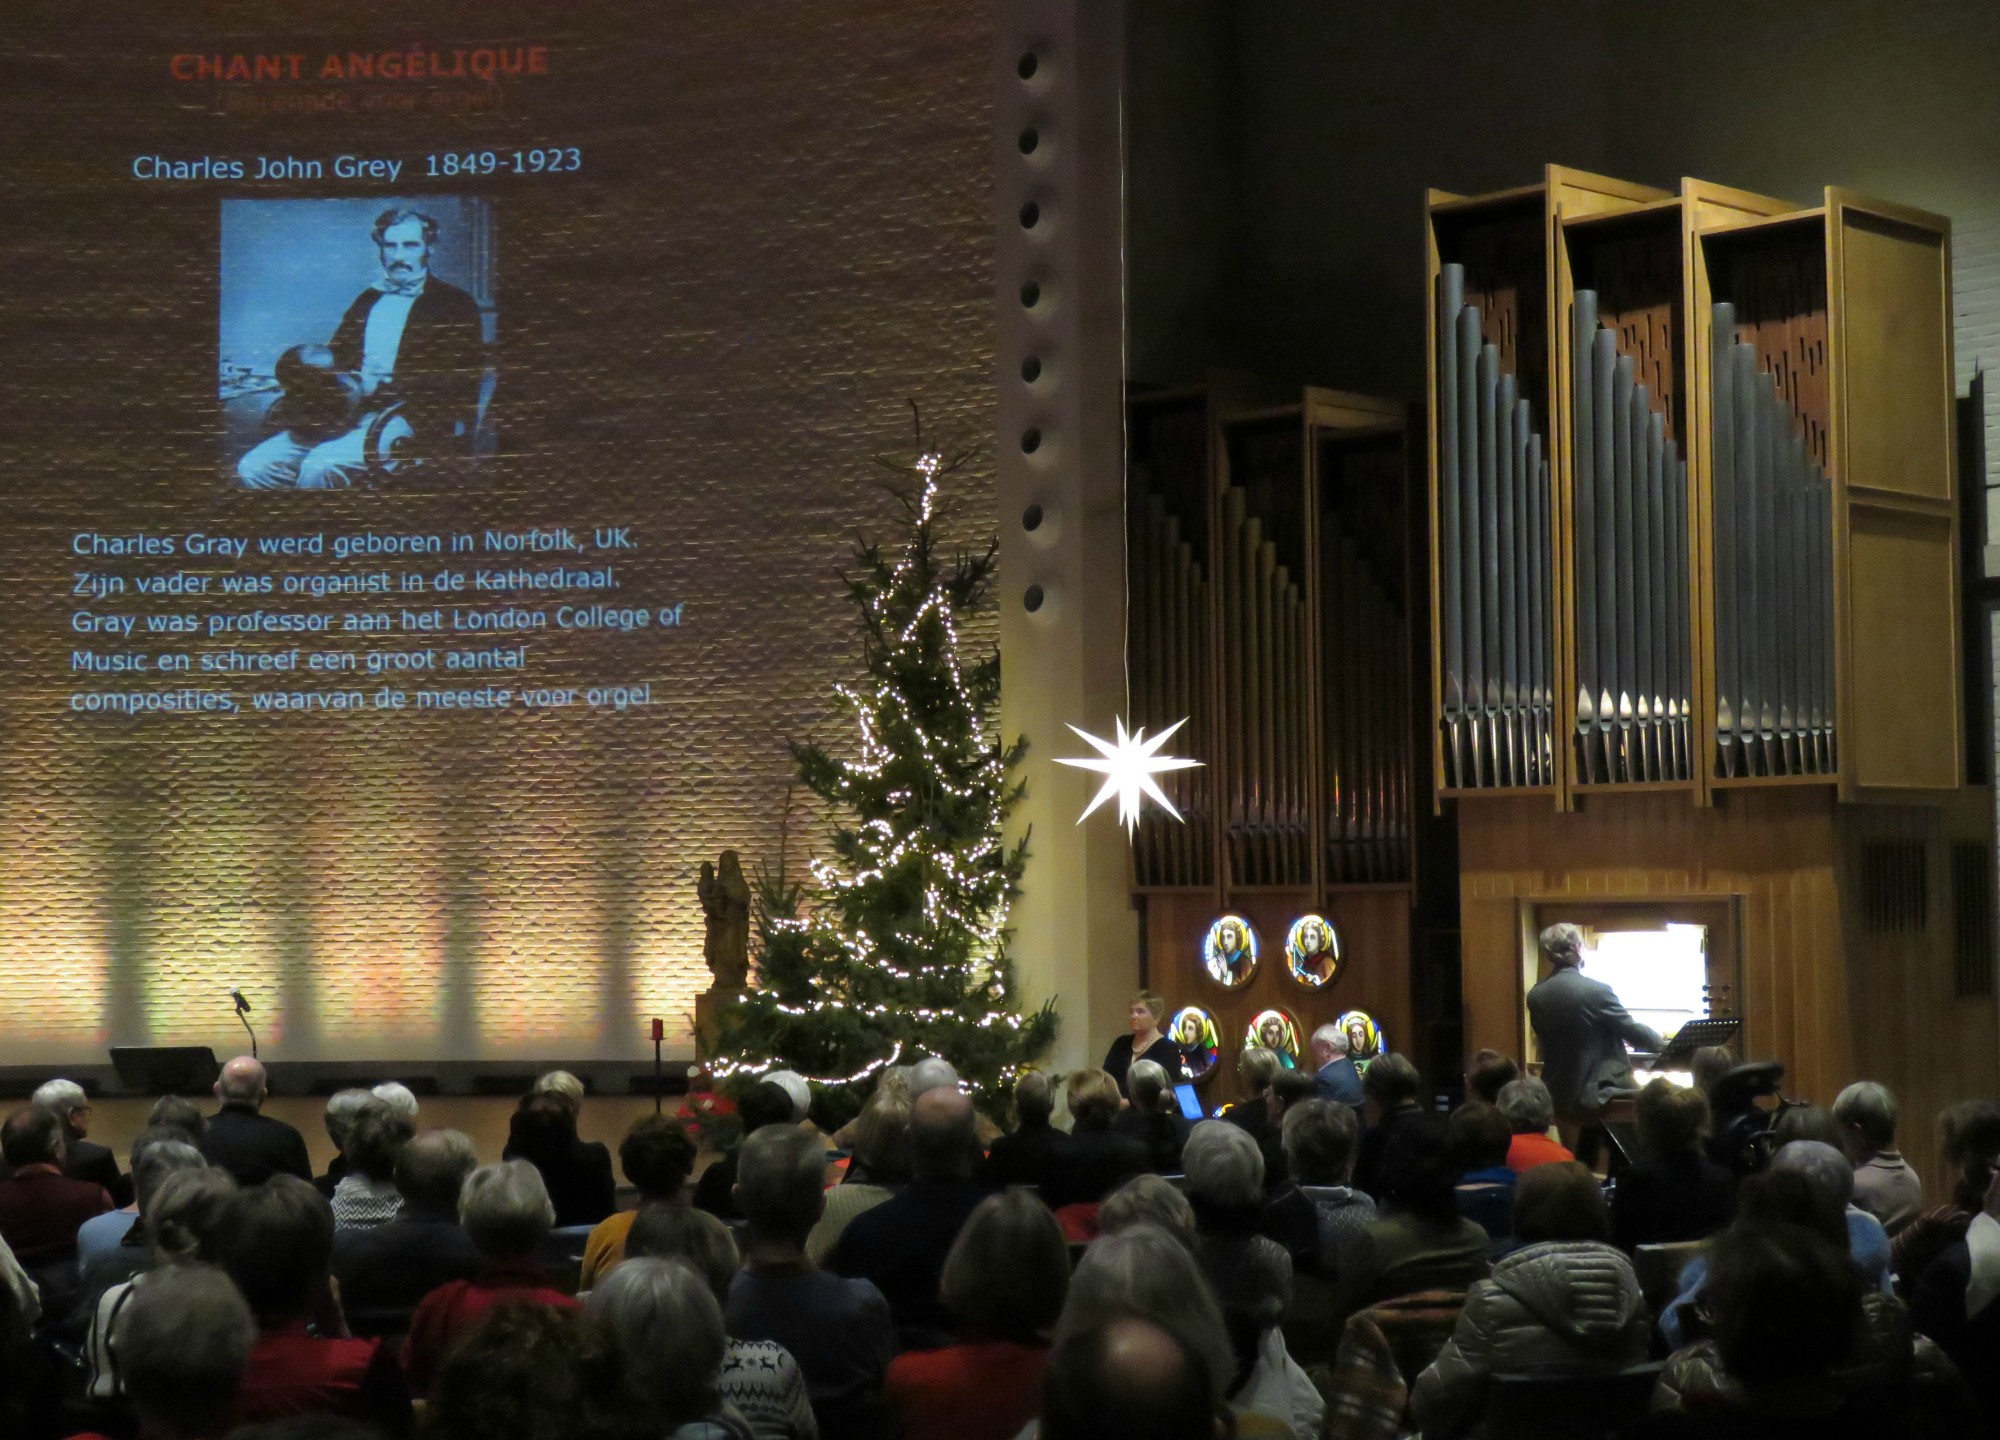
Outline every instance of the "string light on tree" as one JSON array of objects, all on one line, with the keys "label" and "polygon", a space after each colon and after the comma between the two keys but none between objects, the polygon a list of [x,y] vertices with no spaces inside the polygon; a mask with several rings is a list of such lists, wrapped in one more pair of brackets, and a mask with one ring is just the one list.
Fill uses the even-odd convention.
[{"label": "string light on tree", "polygon": [[1099,753],[1096,757],[1056,759],[1058,764],[1103,774],[1104,782],[1078,819],[1079,824],[1115,794],[1119,804],[1119,818],[1130,836],[1137,828],[1143,801],[1149,796],[1178,821],[1183,818],[1153,777],[1201,766],[1203,762],[1159,753],[1167,740],[1187,722],[1184,717],[1149,740],[1143,727],[1128,734],[1122,718],[1118,718],[1115,742],[1103,740],[1073,725],[1067,727]]}]

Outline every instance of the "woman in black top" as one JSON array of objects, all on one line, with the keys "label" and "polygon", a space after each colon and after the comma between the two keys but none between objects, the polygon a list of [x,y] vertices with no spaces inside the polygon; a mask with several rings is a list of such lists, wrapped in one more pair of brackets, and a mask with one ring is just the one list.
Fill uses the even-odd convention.
[{"label": "woman in black top", "polygon": [[1130,1033],[1119,1037],[1112,1042],[1102,1067],[1115,1081],[1121,1098],[1129,1095],[1128,1073],[1134,1058],[1150,1059],[1161,1065],[1168,1075],[1170,1086],[1190,1078],[1180,1046],[1160,1030],[1168,1012],[1165,1000],[1153,992],[1141,991],[1133,997],[1130,1007]]}]

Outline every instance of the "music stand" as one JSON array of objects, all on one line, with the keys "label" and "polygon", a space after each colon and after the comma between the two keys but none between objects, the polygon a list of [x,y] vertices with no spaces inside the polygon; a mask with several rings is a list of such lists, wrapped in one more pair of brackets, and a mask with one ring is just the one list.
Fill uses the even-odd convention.
[{"label": "music stand", "polygon": [[1735,1037],[1741,1026],[1741,1018],[1711,1018],[1687,1021],[1663,1046],[1650,1069],[1691,1067],[1694,1052],[1701,1048],[1726,1044]]},{"label": "music stand", "polygon": [[121,1085],[130,1090],[155,1095],[205,1093],[213,1086],[219,1075],[220,1068],[212,1049],[205,1046],[124,1046],[110,1048],[109,1054]]}]

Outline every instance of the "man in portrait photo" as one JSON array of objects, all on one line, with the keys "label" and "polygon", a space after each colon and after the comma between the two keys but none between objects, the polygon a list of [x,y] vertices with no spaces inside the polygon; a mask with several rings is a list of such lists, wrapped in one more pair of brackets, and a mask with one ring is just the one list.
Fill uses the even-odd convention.
[{"label": "man in portrait photo", "polygon": [[414,209],[392,208],[376,217],[370,234],[382,273],[348,305],[327,343],[298,343],[278,358],[274,373],[283,393],[266,414],[267,433],[236,462],[236,477],[246,488],[330,489],[361,484],[371,468],[394,469],[397,455],[459,455],[469,451],[485,364],[480,306],[470,294],[432,274],[431,259],[440,234],[437,220]]}]

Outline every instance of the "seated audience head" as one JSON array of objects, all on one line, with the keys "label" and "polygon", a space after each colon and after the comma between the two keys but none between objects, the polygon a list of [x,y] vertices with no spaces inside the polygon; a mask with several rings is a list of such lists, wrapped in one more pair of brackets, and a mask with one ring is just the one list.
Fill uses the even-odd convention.
[{"label": "seated audience head", "polygon": [[1702,1089],[1682,1087],[1664,1078],[1655,1078],[1642,1089],[1635,1104],[1636,1127],[1641,1147],[1651,1157],[1679,1155],[1698,1150],[1709,1127],[1709,1111],[1706,1097]]},{"label": "seated audience head", "polygon": [[1383,1149],[1382,1193],[1378,1198],[1394,1209],[1435,1224],[1454,1223],[1458,1217],[1454,1192],[1458,1175],[1452,1156],[1448,1123],[1443,1116],[1420,1110],[1390,1131]]},{"label": "seated audience head", "polygon": [[1954,1177],[1954,1203],[1963,1211],[1975,1213],[1982,1209],[1984,1197],[2000,1157],[2000,1106],[1988,1101],[1970,1101],[1950,1107],[1939,1116],[1940,1150]]},{"label": "seated audience head", "polygon": [[554,1091],[537,1091],[521,1098],[510,1120],[508,1146],[516,1154],[531,1161],[543,1163],[560,1163],[567,1159],[577,1142],[577,1110],[569,1097]]},{"label": "seated audience head", "polygon": [[954,1067],[947,1061],[938,1057],[927,1057],[911,1067],[908,1082],[909,1095],[913,1103],[921,1095],[930,1090],[949,1087],[955,1089],[960,1086],[960,1078]]},{"label": "seated audience head", "polygon": [[1026,1069],[1016,1080],[1013,1091],[1017,1122],[1024,1127],[1046,1125],[1053,1114],[1055,1102],[1054,1086],[1047,1073],[1038,1069]]},{"label": "seated audience head", "polygon": [[736,1242],[723,1222],[709,1212],[689,1206],[654,1206],[643,1208],[634,1219],[625,1244],[626,1257],[677,1260],[690,1266],[703,1277],[721,1304],[726,1304],[728,1288],[741,1262]]},{"label": "seated audience head", "polygon": [[1862,1163],[1880,1153],[1894,1150],[1898,1110],[1894,1096],[1888,1088],[1876,1082],[1863,1080],[1848,1085],[1836,1098],[1830,1112],[1842,1131],[1842,1148],[1852,1161]]},{"label": "seated audience head", "polygon": [[415,1133],[410,1121],[379,1100],[372,1100],[354,1116],[344,1150],[350,1173],[373,1182],[388,1184],[393,1180],[397,1156]]},{"label": "seated audience head", "polygon": [[763,1077],[765,1082],[775,1085],[784,1090],[791,1104],[791,1119],[794,1124],[804,1121],[811,1112],[812,1094],[810,1086],[804,1077],[795,1070],[781,1069],[770,1072]]},{"label": "seated audience head", "polygon": [[1237,1067],[1239,1076],[1245,1081],[1251,1091],[1252,1103],[1265,1094],[1274,1078],[1285,1068],[1276,1052],[1262,1046],[1246,1045],[1240,1054]]},{"label": "seated audience head", "polygon": [[186,1097],[172,1095],[159,1098],[150,1110],[147,1121],[147,1128],[165,1127],[181,1131],[189,1143],[198,1145],[205,1132],[206,1122],[199,1105]]},{"label": "seated audience head", "polygon": [[1555,971],[1580,966],[1584,960],[1585,941],[1582,929],[1570,922],[1558,922],[1540,931],[1539,944],[1542,956]]},{"label": "seated audience head", "polygon": [[144,1215],[163,1182],[173,1174],[207,1169],[207,1162],[196,1147],[188,1143],[179,1131],[162,1128],[148,1128],[135,1139],[131,1148],[131,1168],[138,1211]]},{"label": "seated audience head", "polygon": [[1198,1242],[1197,1220],[1188,1199],[1178,1188],[1157,1173],[1143,1173],[1126,1182],[1107,1196],[1101,1204],[1098,1219],[1100,1234],[1118,1234],[1139,1225],[1154,1226],[1174,1237],[1192,1251]]},{"label": "seated audience head", "polygon": [[1289,1106],[1283,1117],[1282,1145],[1292,1179],[1300,1185],[1323,1187],[1346,1185],[1351,1175],[1360,1127],[1351,1107],[1330,1101],[1313,1099]]},{"label": "seated audience head", "polygon": [[1704,1289],[1717,1347],[1728,1375],[1752,1392],[1826,1376],[1847,1359],[1861,1316],[1861,1281],[1845,1250],[1812,1231],[1776,1223],[1734,1226],[1711,1243]]},{"label": "seated audience head", "polygon": [[1127,1086],[1132,1108],[1143,1114],[1157,1113],[1163,1109],[1163,1103],[1172,1100],[1167,1072],[1159,1063],[1146,1059],[1132,1061],[1128,1074]]},{"label": "seated audience head", "polygon": [[1746,1177],[1739,1190],[1736,1226],[1789,1226],[1810,1230],[1829,1243],[1845,1250],[1850,1246],[1844,1204],[1835,1190],[1800,1169],[1774,1169]]},{"label": "seated audience head", "polygon": [[954,1086],[926,1089],[912,1102],[909,1135],[912,1174],[919,1179],[947,1179],[969,1177],[980,1158],[976,1110],[970,1097]]},{"label": "seated audience head", "polygon": [[215,1259],[222,1236],[222,1226],[238,1187],[229,1172],[218,1167],[179,1170],[161,1179],[149,1196],[143,1192],[140,1226],[156,1264],[178,1264],[200,1258]]},{"label": "seated audience head", "polygon": [[1820,1140],[1793,1140],[1781,1145],[1772,1158],[1770,1169],[1775,1172],[1792,1172],[1802,1174],[1818,1189],[1839,1202],[1843,1210],[1851,1200],[1853,1192],[1853,1168],[1846,1156],[1836,1145]]},{"label": "seated audience head", "polygon": [[1522,1173],[1515,1188],[1512,1236],[1524,1245],[1558,1241],[1607,1241],[1612,1231],[1609,1212],[1600,1183],[1586,1166],[1573,1161],[1540,1165]]},{"label": "seated audience head", "polygon": [[948,1253],[941,1272],[940,1293],[962,1341],[1007,1341],[1026,1345],[1045,1344],[1066,1299],[1071,1267],[1068,1248],[1061,1229],[1045,1205],[1023,1190],[1013,1189],[986,1198],[968,1215]]},{"label": "seated audience head", "polygon": [[1071,1073],[1066,1080],[1067,1099],[1075,1130],[1102,1129],[1107,1127],[1120,1108],[1121,1098],[1116,1082],[1107,1071],[1096,1068],[1084,1068]]},{"label": "seated audience head", "polygon": [[337,1091],[329,1097],[324,1108],[323,1121],[327,1136],[337,1151],[344,1153],[351,1128],[358,1115],[376,1100],[368,1089],[350,1087]]},{"label": "seated audience head", "polygon": [[1454,1168],[1461,1174],[1505,1167],[1514,1131],[1506,1117],[1495,1105],[1470,1100],[1452,1113],[1447,1121]]},{"label": "seated audience head", "polygon": [[190,1264],[152,1274],[118,1309],[109,1342],[117,1358],[119,1380],[145,1435],[163,1440],[190,1440],[222,1434],[229,1426],[243,1374],[257,1338],[257,1325],[248,1306],[228,1274],[210,1265]]},{"label": "seated audience head", "polygon": [[1382,1114],[1419,1101],[1422,1089],[1422,1080],[1414,1064],[1405,1056],[1395,1053],[1387,1053],[1376,1057],[1369,1065],[1362,1081],[1364,1096]]},{"label": "seated audience head", "polygon": [[727,1344],[721,1309],[710,1285],[694,1268],[676,1259],[641,1258],[625,1260],[592,1290],[586,1302],[586,1314],[604,1326],[624,1355],[627,1377],[639,1391],[657,1433],[668,1432],[717,1412],[722,1403],[718,1387]]},{"label": "seated audience head", "polygon": [[1294,1106],[1316,1096],[1317,1088],[1312,1075],[1298,1070],[1281,1070],[1272,1080],[1266,1094],[1267,1106],[1273,1118],[1280,1120]]},{"label": "seated audience head", "polygon": [[1732,1047],[1725,1045],[1698,1047],[1693,1053],[1690,1064],[1695,1088],[1699,1089],[1706,1097],[1712,1097],[1716,1083],[1739,1063],[1738,1056]]},{"label": "seated audience head", "polygon": [[228,1198],[209,1237],[209,1248],[234,1280],[262,1327],[273,1328],[311,1313],[325,1296],[335,1222],[328,1202],[309,1182],[281,1173],[259,1185],[238,1189]]},{"label": "seated audience head", "polygon": [[634,1124],[619,1145],[619,1159],[623,1173],[639,1192],[642,1202],[669,1202],[680,1195],[697,1161],[697,1148],[682,1122],[675,1117],[658,1114],[643,1117]]},{"label": "seated audience head", "polygon": [[1541,1079],[1530,1076],[1511,1081],[1500,1090],[1496,1106],[1506,1118],[1513,1134],[1544,1134],[1552,1125],[1554,1118],[1554,1106],[1551,1094]]},{"label": "seated audience head", "polygon": [[253,1056],[237,1056],[228,1061],[222,1068],[213,1088],[217,1100],[224,1106],[260,1108],[269,1094],[268,1074],[260,1061]]},{"label": "seated audience head", "polygon": [[1780,1149],[1795,1141],[1815,1141],[1840,1150],[1843,1138],[1841,1127],[1828,1110],[1814,1104],[1786,1105],[1777,1115],[1769,1130],[1773,1148]]},{"label": "seated audience head", "polygon": [[58,1078],[44,1083],[33,1092],[30,1103],[47,1107],[55,1113],[63,1125],[66,1139],[70,1141],[87,1137],[91,1108],[91,1102],[83,1087],[75,1081]]},{"label": "seated audience head", "polygon": [[1229,1431],[1222,1414],[1222,1391],[1191,1346],[1163,1326],[1141,1316],[1125,1316],[1068,1336],[1052,1355],[1043,1380],[1038,1440],[1203,1440]]},{"label": "seated audience head", "polygon": [[466,1179],[478,1166],[476,1151],[469,1137],[455,1130],[431,1129],[418,1132],[398,1151],[394,1166],[395,1185],[407,1211],[437,1217],[457,1218],[459,1199]]},{"label": "seated audience head", "polygon": [[1513,1059],[1491,1050],[1483,1050],[1474,1057],[1473,1065],[1467,1074],[1467,1091],[1469,1099],[1475,1099],[1489,1106],[1496,1105],[1500,1091],[1508,1084],[1520,1077],[1520,1068]]},{"label": "seated audience head", "polygon": [[66,1149],[61,1119],[54,1111],[42,1106],[32,1104],[15,1109],[0,1126],[0,1152],[9,1168],[17,1170],[32,1164],[62,1165]]},{"label": "seated audience head", "polygon": [[[606,1425],[611,1416],[627,1419],[639,1406],[629,1393],[620,1345],[599,1327],[566,1310],[539,1305],[500,1305],[494,1309],[445,1355],[424,1416],[425,1440],[597,1440],[608,1435],[633,1433],[624,1425]],[[655,1436],[667,1433],[664,1423],[650,1431]]]},{"label": "seated audience head", "polygon": [[1234,1209],[1261,1204],[1265,1174],[1264,1160],[1255,1138],[1241,1127],[1225,1121],[1209,1120],[1195,1124],[1183,1150],[1183,1159],[1188,1195],[1199,1206],[1210,1206],[1220,1209]]},{"label": "seated audience head", "polygon": [[737,1101],[737,1113],[741,1126],[741,1134],[745,1138],[768,1125],[792,1124],[793,1103],[791,1095],[782,1087],[768,1080],[760,1080],[743,1091]]},{"label": "seated audience head", "polygon": [[851,1132],[853,1159],[868,1180],[875,1183],[892,1183],[909,1178],[911,1171],[910,1140],[909,1134],[911,1104],[905,1092],[884,1093],[878,1089],[855,1119]]},{"label": "seated audience head", "polygon": [[819,1139],[792,1126],[765,1126],[752,1133],[743,1143],[738,1159],[735,1201],[754,1238],[802,1245],[824,1210],[825,1151]]},{"label": "seated audience head", "polygon": [[418,1117],[420,1106],[416,1095],[408,1086],[396,1081],[388,1081],[375,1085],[370,1092],[375,1099],[388,1106],[390,1110],[414,1125]]},{"label": "seated audience head", "polygon": [[1309,1049],[1312,1063],[1316,1070],[1348,1056],[1350,1052],[1350,1040],[1344,1028],[1337,1023],[1329,1022],[1318,1027],[1310,1036]]},{"label": "seated audience head", "polygon": [[1078,1335],[1125,1318],[1147,1319],[1169,1333],[1200,1363],[1215,1394],[1225,1393],[1234,1381],[1236,1360],[1220,1305],[1198,1261],[1183,1244],[1156,1227],[1142,1225],[1092,1241],[1071,1276],[1068,1297],[1057,1323],[1054,1339],[1057,1348]]},{"label": "seated audience head", "polygon": [[531,1094],[560,1096],[566,1102],[573,1117],[579,1115],[587,1090],[581,1079],[572,1073],[564,1070],[553,1070],[538,1077],[532,1087]]},{"label": "seated audience head", "polygon": [[540,1172],[528,1161],[512,1160],[476,1168],[464,1181],[458,1203],[459,1219],[477,1250],[488,1258],[516,1258],[534,1255],[555,1224],[555,1210]]}]

